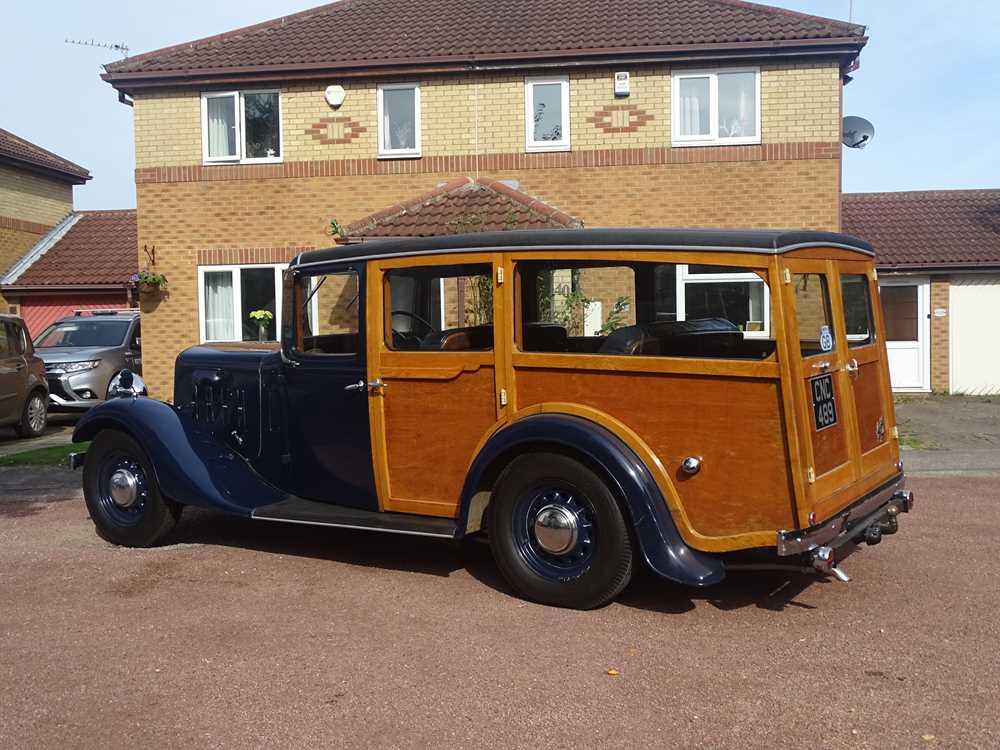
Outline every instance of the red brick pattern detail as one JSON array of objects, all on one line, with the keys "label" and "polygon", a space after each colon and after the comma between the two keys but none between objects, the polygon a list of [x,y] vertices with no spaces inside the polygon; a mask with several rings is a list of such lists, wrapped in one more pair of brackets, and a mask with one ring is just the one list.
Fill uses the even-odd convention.
[{"label": "red brick pattern detail", "polygon": [[347,116],[333,117],[321,118],[319,122],[313,124],[303,132],[324,145],[332,145],[347,144],[356,139],[369,130]]},{"label": "red brick pattern detail", "polygon": [[299,254],[316,248],[308,246],[298,247],[216,248],[198,250],[197,258],[198,265],[249,265],[254,264],[287,263]]},{"label": "red brick pattern detail", "polygon": [[46,233],[53,227],[34,222],[26,221],[12,217],[4,216],[0,215],[0,229],[6,229],[16,231],[26,232],[41,235]]},{"label": "red brick pattern detail", "polygon": [[502,171],[586,167],[604,167],[733,162],[840,159],[841,143],[805,143],[676,148],[664,147],[617,149],[548,153],[517,153],[428,157],[416,159],[352,159],[288,162],[271,165],[196,165],[180,167],[153,167],[136,169],[136,184],[196,182],[307,177],[332,177],[419,174],[446,172]]},{"label": "red brick pattern detail", "polygon": [[618,104],[605,106],[595,111],[594,115],[587,118],[586,122],[593,124],[595,128],[607,133],[634,133],[654,119],[653,115],[633,104]]}]

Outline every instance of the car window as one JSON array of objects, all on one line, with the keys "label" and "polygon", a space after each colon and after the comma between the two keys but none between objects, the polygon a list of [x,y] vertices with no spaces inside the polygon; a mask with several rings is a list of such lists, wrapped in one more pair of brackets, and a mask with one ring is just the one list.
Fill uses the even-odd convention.
[{"label": "car window", "polygon": [[390,270],[386,275],[390,305],[390,318],[387,322],[386,345],[394,350],[449,351],[488,351],[493,349],[493,285],[492,266],[488,264],[464,264],[451,266],[431,266]]},{"label": "car window", "polygon": [[358,276],[355,271],[338,273],[309,275],[298,278],[296,292],[296,336],[292,349],[300,354],[321,356],[355,354],[359,351],[360,302]]},{"label": "car window", "polygon": [[9,323],[3,323],[0,327],[0,357],[5,357],[13,354],[13,348],[11,344],[11,327]]},{"label": "car window", "polygon": [[845,330],[849,346],[853,348],[866,345],[872,343],[873,339],[872,311],[868,279],[864,274],[841,274],[841,284],[845,321]]},{"label": "car window", "polygon": [[795,310],[802,356],[811,356],[831,351],[834,347],[834,331],[831,321],[829,295],[825,276],[817,273],[796,273],[792,275],[795,300]]},{"label": "car window", "polygon": [[777,345],[770,330],[769,293],[765,279],[749,268],[647,262],[621,263],[590,261],[531,261],[520,262],[516,268],[521,308],[518,344],[522,351],[580,354],[762,359],[772,355]]},{"label": "car window", "polygon": [[56,323],[44,331],[34,342],[37,348],[70,347],[112,347],[122,345],[131,321],[126,319],[114,320],[98,320],[82,319]]}]

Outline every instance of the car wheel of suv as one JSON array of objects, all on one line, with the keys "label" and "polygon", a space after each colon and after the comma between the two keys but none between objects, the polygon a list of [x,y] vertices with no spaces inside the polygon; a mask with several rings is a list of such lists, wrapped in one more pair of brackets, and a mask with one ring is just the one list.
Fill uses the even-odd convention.
[{"label": "car wheel of suv", "polygon": [[559,454],[525,454],[512,461],[499,478],[490,506],[489,526],[491,547],[498,566],[511,585],[528,598],[546,604],[581,609],[591,609],[608,603],[622,591],[631,578],[633,566],[632,547],[628,527],[615,498],[601,478],[580,462]]},{"label": "car wheel of suv", "polygon": [[37,390],[30,394],[23,407],[21,417],[15,428],[18,435],[25,438],[34,438],[42,435],[47,424],[47,400],[46,395],[43,391]]},{"label": "car wheel of suv", "polygon": [[160,543],[174,527],[180,518],[182,506],[162,496],[149,460],[141,446],[130,436],[118,430],[105,430],[98,433],[87,451],[83,473],[84,494],[87,507],[99,535],[112,543],[132,547],[149,547]]}]

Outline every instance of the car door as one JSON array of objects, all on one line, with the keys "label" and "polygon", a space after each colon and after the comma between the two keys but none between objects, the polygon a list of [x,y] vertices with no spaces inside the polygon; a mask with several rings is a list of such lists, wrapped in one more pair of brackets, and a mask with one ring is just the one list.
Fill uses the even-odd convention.
[{"label": "car door", "polygon": [[473,253],[430,257],[413,257],[375,261],[370,268],[369,296],[381,295],[381,303],[369,319],[369,380],[378,385],[370,390],[375,467],[383,510],[449,517],[457,514],[461,491],[469,466],[481,441],[494,428],[506,408],[505,386],[497,376],[504,360],[505,337],[493,334],[504,329],[497,271],[503,257],[499,254]]},{"label": "car door", "polygon": [[285,488],[303,498],[372,510],[378,509],[371,456],[364,325],[364,265],[329,267],[320,272],[295,273],[292,283],[285,286],[286,301],[281,374],[286,449],[283,476]]},{"label": "car door", "polygon": [[29,373],[20,343],[20,329],[15,325],[4,320],[0,325],[0,421],[11,421],[19,416],[22,403],[27,392]]}]

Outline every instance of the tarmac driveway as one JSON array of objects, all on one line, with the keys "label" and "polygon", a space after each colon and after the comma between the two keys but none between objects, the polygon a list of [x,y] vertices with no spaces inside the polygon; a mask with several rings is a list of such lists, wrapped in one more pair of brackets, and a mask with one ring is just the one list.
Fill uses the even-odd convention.
[{"label": "tarmac driveway", "polygon": [[950,472],[964,474],[979,472],[1000,473],[1000,396],[988,397],[935,396],[897,396],[896,414],[900,429],[907,473],[911,475],[929,472]]},{"label": "tarmac driveway", "polygon": [[8,490],[0,498],[0,747],[423,747],[986,748],[1000,745],[1000,714],[994,709],[1000,685],[1000,599],[997,595],[996,533],[1000,525],[1000,477],[916,478],[917,512],[902,519],[901,533],[848,559],[849,584],[796,575],[735,573],[719,587],[697,592],[640,576],[613,605],[589,613],[533,605],[511,596],[483,546],[462,550],[431,540],[253,522],[203,512],[186,514],[172,545],[150,550],[117,549],[96,538],[71,474],[52,471],[3,476]]}]

